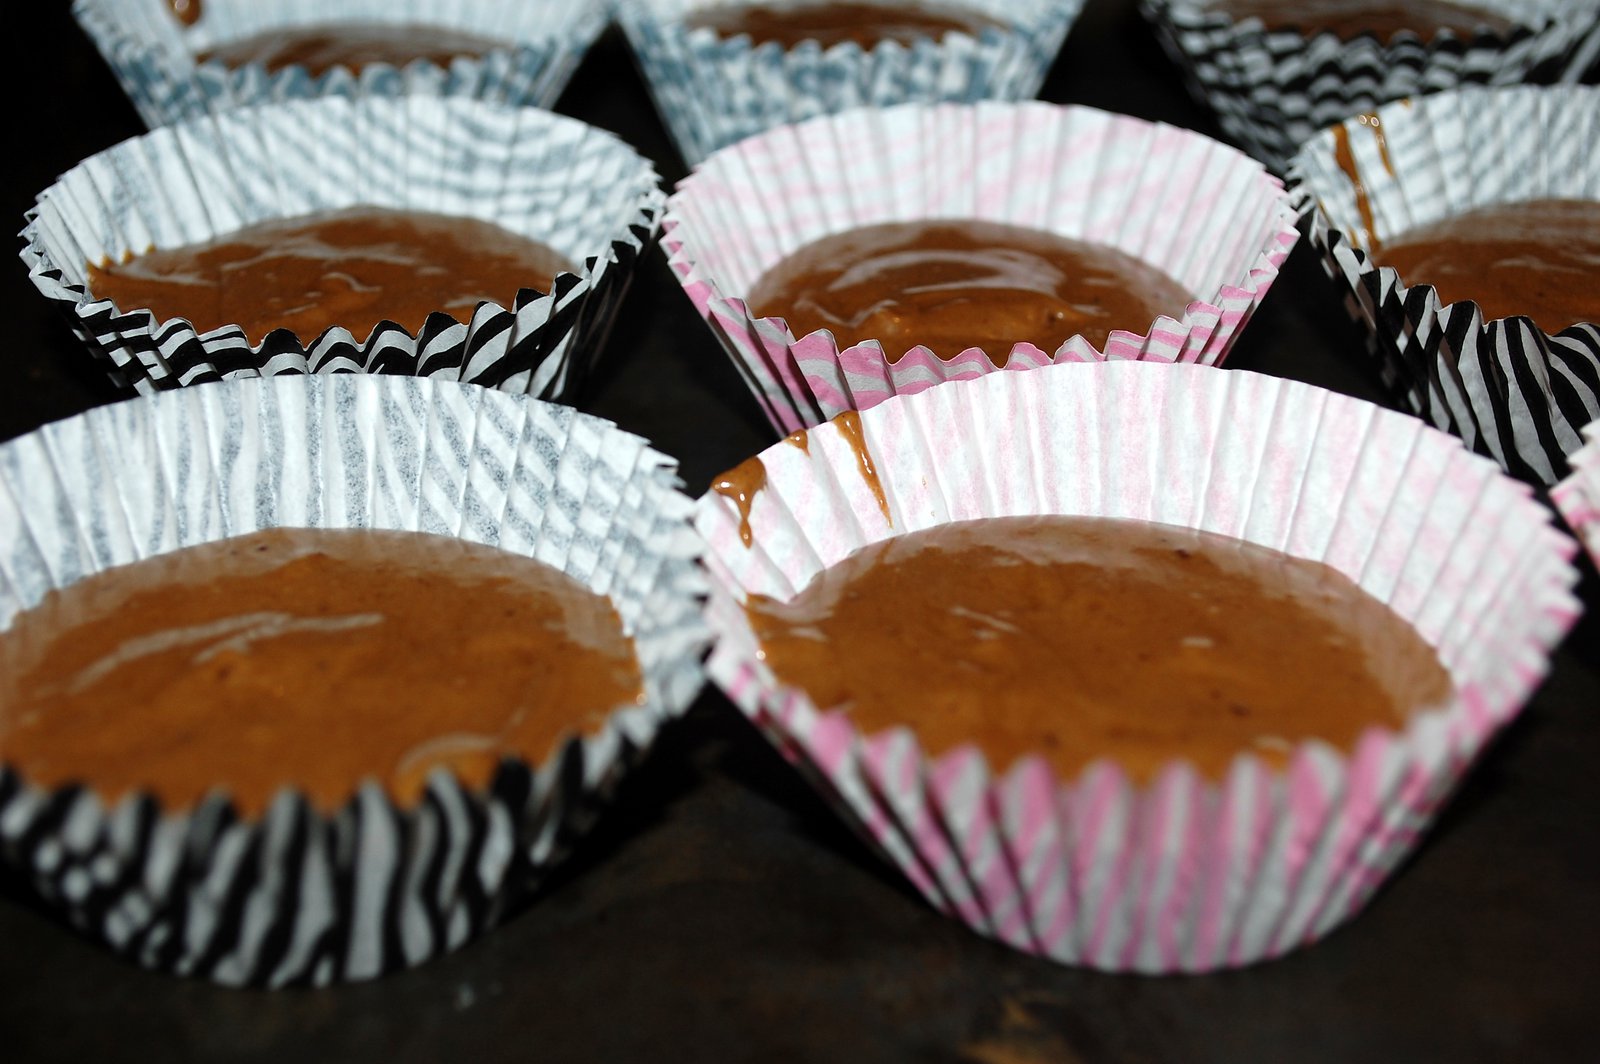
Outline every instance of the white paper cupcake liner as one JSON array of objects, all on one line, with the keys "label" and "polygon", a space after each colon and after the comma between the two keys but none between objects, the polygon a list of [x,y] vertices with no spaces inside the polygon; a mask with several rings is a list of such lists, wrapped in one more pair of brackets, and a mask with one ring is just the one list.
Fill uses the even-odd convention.
[{"label": "white paper cupcake liner", "polygon": [[1571,474],[1551,489],[1550,496],[1557,509],[1585,546],[1591,558],[1600,566],[1600,420],[1586,426],[1582,433],[1588,442],[1570,457]]},{"label": "white paper cupcake liner", "polygon": [[[1238,151],[1189,131],[1084,107],[1028,102],[858,110],[771,131],[716,154],[682,182],[668,202],[662,242],[675,275],[738,367],[773,424],[784,433],[934,385],[1006,369],[1023,370],[1057,361],[1122,360],[1219,363],[1267,291],[1300,235],[1281,182]],[[943,360],[924,347],[886,353],[876,339],[841,350],[826,329],[797,339],[782,318],[756,318],[742,299],[763,272],[809,241],[856,226],[920,218],[968,218],[1004,222],[1109,245],[1161,269],[1197,297],[1156,319],[1142,334],[1118,329],[1100,351],[1079,335],[1050,353],[1024,342],[1005,352],[971,351]]]},{"label": "white paper cupcake liner", "polygon": [[[1202,971],[1270,958],[1313,940],[1356,913],[1411,849],[1488,739],[1516,713],[1547,670],[1549,653],[1578,615],[1571,544],[1524,487],[1419,420],[1297,382],[1202,367],[1108,363],[1059,365],[1024,374],[999,374],[892,400],[859,415],[859,429],[887,499],[887,519],[836,422],[811,430],[803,448],[784,441],[761,453],[767,480],[747,511],[753,547],[745,547],[734,502],[712,493],[697,502],[695,524],[706,540],[715,645],[707,673],[938,909],[1007,944],[1069,964],[1145,972]],[[1408,620],[1437,651],[1456,682],[1455,701],[1398,732],[1372,727],[1351,751],[1308,741],[1281,771],[1241,753],[1223,780],[1207,780],[1176,759],[1146,785],[1134,785],[1117,765],[1101,759],[1076,778],[1060,779],[1041,755],[992,765],[970,744],[931,758],[907,727],[863,735],[845,711],[818,709],[803,692],[780,684],[761,657],[741,603],[753,592],[788,600],[823,568],[874,541],[952,521],[1040,513],[1103,515],[1205,529],[1328,563]]]},{"label": "white paper cupcake liner", "polygon": [[1372,233],[1357,201],[1355,184],[1336,158],[1336,133],[1325,132],[1306,145],[1290,168],[1291,195],[1328,274],[1347,290],[1346,309],[1371,332],[1381,371],[1405,406],[1499,462],[1516,476],[1549,485],[1566,473],[1568,455],[1580,446],[1579,428],[1600,416],[1600,323],[1581,323],[1551,335],[1523,316],[1487,321],[1473,301],[1445,304],[1423,278],[1403,279],[1390,267],[1377,267],[1368,256],[1374,235],[1380,243],[1408,229],[1481,206],[1551,197],[1600,201],[1600,88],[1557,86],[1461,90],[1389,105],[1375,112],[1377,123],[1359,118],[1342,124],[1358,179],[1370,203]]},{"label": "white paper cupcake liner", "polygon": [[[145,392],[239,376],[356,371],[442,377],[566,402],[581,385],[628,286],[635,263],[656,238],[664,198],[652,165],[611,134],[546,112],[462,99],[323,99],[249,108],[154,131],[87,159],[42,193],[28,216],[22,257],[36,286],[63,310],[91,351],[108,361],[114,379]],[[580,267],[557,276],[548,295],[523,288],[509,307],[484,302],[466,323],[441,312],[430,317],[415,337],[396,322],[384,321],[364,338],[336,326],[313,338],[275,331],[254,347],[237,325],[200,334],[183,318],[157,322],[148,310],[120,307],[87,291],[87,263],[206,240],[257,222],[360,204],[483,218],[550,246]]]},{"label": "white paper cupcake liner", "polygon": [[507,759],[485,793],[468,789],[439,769],[415,808],[399,808],[370,780],[336,815],[321,815],[299,793],[284,790],[259,820],[241,819],[221,791],[187,812],[162,810],[153,796],[137,793],[108,806],[84,787],[39,790],[10,766],[0,768],[0,854],[75,925],[141,965],[230,984],[279,985],[369,978],[454,948],[502,918],[564,853],[668,720],[682,712],[701,685],[700,654],[705,644],[698,538],[688,524],[691,502],[676,490],[675,463],[606,421],[525,398],[446,382],[348,376],[237,382],[100,408],[0,446],[0,625],[50,591],[96,571],[174,549],[274,526],[419,530],[493,545],[549,563],[611,599],[635,643],[645,681],[646,705],[621,707],[594,735],[570,738],[537,766]]},{"label": "white paper cupcake liner", "polygon": [[1475,5],[1524,23],[1506,35],[1480,34],[1468,40],[1447,32],[1427,41],[1406,32],[1383,42],[1370,34],[1346,42],[1333,33],[1267,32],[1257,18],[1237,22],[1205,6],[1204,0],[1141,0],[1141,8],[1168,54],[1184,72],[1193,94],[1212,109],[1225,133],[1280,173],[1300,145],[1321,129],[1390,101],[1471,84],[1505,85],[1526,81],[1578,81],[1587,62],[1593,62],[1581,40],[1590,27],[1567,0],[1475,0]]},{"label": "white paper cupcake liner", "polygon": [[687,13],[725,4],[727,0],[617,0],[617,16],[631,43],[657,107],[685,162],[692,166],[717,149],[775,126],[858,107],[896,104],[1028,99],[1036,95],[1083,0],[963,0],[962,5],[1005,24],[1006,28],[985,29],[978,37],[959,32],[905,46],[885,41],[868,50],[847,42],[824,50],[812,42],[787,50],[771,43],[754,48],[748,35],[722,41],[710,29],[687,30],[682,23]]},{"label": "white paper cupcake liner", "polygon": [[[551,107],[608,19],[603,5],[584,0],[474,0],[473,4],[438,0],[341,0],[335,10],[315,0],[204,0],[201,19],[187,28],[173,15],[167,0],[76,0],[72,10],[148,126],[153,128],[243,106],[319,97],[364,98],[433,95],[468,97],[507,105]],[[423,60],[404,65],[368,64],[357,74],[342,66],[315,78],[301,65],[271,73],[259,62],[232,69],[217,61],[196,63],[197,54],[224,43],[262,33],[328,24],[330,20],[428,25],[505,41],[505,46],[480,57],[459,57],[447,67]]]}]

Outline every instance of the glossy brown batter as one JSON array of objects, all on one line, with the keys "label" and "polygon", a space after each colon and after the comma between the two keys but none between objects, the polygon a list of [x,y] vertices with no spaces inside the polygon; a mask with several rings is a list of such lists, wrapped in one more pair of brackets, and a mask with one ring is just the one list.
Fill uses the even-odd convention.
[{"label": "glossy brown batter", "polygon": [[185,26],[191,26],[197,23],[203,13],[202,0],[168,0],[168,5],[175,18]]},{"label": "glossy brown batter", "polygon": [[1403,30],[1410,30],[1425,40],[1446,29],[1465,39],[1485,29],[1504,34],[1517,24],[1500,14],[1469,4],[1438,0],[1212,0],[1210,7],[1224,12],[1237,21],[1250,17],[1260,18],[1269,30],[1290,29],[1306,32],[1329,32],[1347,40],[1366,33],[1386,39]]},{"label": "glossy brown batter", "polygon": [[1377,250],[1376,261],[1394,267],[1406,283],[1434,285],[1445,303],[1470,299],[1481,305],[1486,321],[1518,314],[1530,316],[1541,329],[1552,334],[1576,323],[1600,322],[1600,202],[1570,200],[1543,200],[1481,208],[1406,232]]},{"label": "glossy brown batter", "polygon": [[776,41],[785,50],[811,39],[826,48],[849,40],[867,49],[889,39],[908,46],[919,38],[939,38],[950,32],[963,32],[976,37],[987,27],[1004,28],[1003,24],[981,13],[950,4],[926,3],[917,4],[820,2],[781,7],[758,4],[727,4],[689,13],[683,21],[688,28],[708,28],[724,39],[748,33],[755,45]]},{"label": "glossy brown batter", "polygon": [[897,537],[863,549],[822,573],[788,604],[753,596],[747,609],[769,663],[778,677],[807,691],[821,708],[844,707],[865,733],[907,724],[932,755],[971,741],[1000,772],[1020,755],[1040,753],[1067,779],[1098,758],[1111,758],[1142,782],[1171,760],[1185,757],[1211,778],[1223,777],[1235,755],[1248,751],[1281,765],[1295,744],[1315,737],[1348,751],[1369,726],[1401,727],[1414,713],[1446,703],[1451,682],[1430,647],[1402,620],[1329,567],[1210,533],[1140,522],[1078,517],[1023,517],[964,522]]},{"label": "glossy brown batter", "polygon": [[876,338],[892,360],[920,343],[945,359],[977,346],[1003,365],[1014,343],[1028,341],[1049,354],[1080,333],[1099,349],[1115,328],[1144,333],[1159,315],[1181,316],[1192,297],[1158,269],[1112,248],[1036,230],[984,221],[929,220],[880,224],[841,232],[807,244],[769,269],[752,287],[747,301],[756,315],[784,317],[797,339],[823,327],[831,331],[841,349]]},{"label": "glossy brown batter", "polygon": [[416,335],[430,312],[443,311],[466,321],[484,300],[510,307],[519,288],[549,291],[555,274],[573,267],[554,250],[487,221],[366,206],[258,223],[203,244],[148,251],[116,265],[89,266],[89,288],[96,298],[110,298],[121,310],[150,309],[159,320],[184,317],[202,334],[230,324],[240,325],[253,345],[277,328],[290,329],[306,344],[336,324],[363,341],[379,321],[392,319]]},{"label": "glossy brown batter", "polygon": [[312,77],[319,77],[338,65],[358,74],[366,65],[380,63],[401,67],[420,59],[446,68],[456,57],[479,58],[493,50],[510,46],[507,42],[437,26],[401,23],[332,22],[296,31],[275,30],[224,43],[197,55],[198,62],[217,61],[233,69],[257,62],[273,73],[293,65],[304,67]]},{"label": "glossy brown batter", "polygon": [[539,761],[565,734],[594,730],[613,708],[641,700],[641,679],[631,645],[611,604],[552,567],[493,548],[417,533],[340,530],[272,530],[179,551],[97,574],[48,596],[0,635],[0,758],[46,788],[81,780],[108,801],[140,788],[154,792],[168,809],[189,807],[215,788],[226,789],[246,817],[261,814],[281,787],[298,786],[321,811],[336,811],[364,779],[375,778],[402,804],[416,801],[433,767],[448,766],[470,787],[484,787],[503,756]]}]

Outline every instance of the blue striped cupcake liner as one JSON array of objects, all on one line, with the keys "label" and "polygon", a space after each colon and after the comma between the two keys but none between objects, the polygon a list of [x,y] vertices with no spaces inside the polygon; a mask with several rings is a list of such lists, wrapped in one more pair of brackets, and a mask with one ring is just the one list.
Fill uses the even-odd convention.
[{"label": "blue striped cupcake liner", "polygon": [[[1371,353],[1396,402],[1500,463],[1515,476],[1547,486],[1564,476],[1584,425],[1600,416],[1600,323],[1580,323],[1550,335],[1524,315],[1486,321],[1476,302],[1442,303],[1434,286],[1372,262],[1371,247],[1411,228],[1482,206],[1546,198],[1600,201],[1600,157],[1592,148],[1600,136],[1600,88],[1574,86],[1471,88],[1391,104],[1307,142],[1289,168],[1291,198],[1328,274],[1345,290],[1346,309],[1369,332]],[[1340,139],[1348,146],[1350,164],[1340,164]]]},{"label": "blue striped cupcake liner", "polygon": [[644,678],[645,702],[618,707],[595,731],[563,739],[538,765],[508,757],[485,790],[467,788],[446,769],[435,769],[416,805],[402,808],[369,779],[331,816],[285,788],[259,818],[243,818],[221,790],[188,809],[164,809],[150,792],[106,803],[88,786],[36,787],[12,766],[0,766],[0,855],[68,922],[144,967],[234,985],[276,986],[368,979],[456,948],[515,910],[595,819],[619,783],[646,754],[660,728],[683,712],[702,684],[700,657],[706,643],[699,539],[688,523],[692,502],[679,491],[675,462],[607,422],[557,405],[449,382],[350,376],[243,381],[116,404],[44,428],[0,447],[0,627],[51,591],[92,573],[179,548],[275,526],[417,530],[488,544],[551,564],[612,601],[634,641]]},{"label": "blue striped cupcake liner", "polygon": [[1280,173],[1302,143],[1326,127],[1390,101],[1468,85],[1506,85],[1524,82],[1577,82],[1594,58],[1583,36],[1592,35],[1593,17],[1579,10],[1591,0],[1476,0],[1475,6],[1507,16],[1520,24],[1507,36],[1485,31],[1467,40],[1446,31],[1427,41],[1412,33],[1399,33],[1386,42],[1367,34],[1347,41],[1328,32],[1267,31],[1258,19],[1235,20],[1208,7],[1206,0],[1140,0],[1141,9],[1170,57],[1184,73],[1193,95],[1212,109],[1225,134]]},{"label": "blue striped cupcake liner", "polygon": [[727,0],[617,0],[617,16],[628,37],[657,107],[685,162],[693,166],[717,149],[772,127],[862,106],[1028,99],[1037,94],[1083,0],[968,0],[963,6],[1002,22],[1006,28],[986,28],[978,37],[959,32],[906,45],[883,41],[867,51],[851,41],[825,49],[810,41],[787,51],[772,42],[756,47],[747,35],[722,40],[708,28],[686,29],[683,18],[692,11],[724,5]]},{"label": "blue striped cupcake liner", "polygon": [[257,34],[329,24],[329,6],[321,0],[205,0],[200,19],[188,28],[174,16],[167,0],[75,0],[72,12],[101,53],[146,124],[153,128],[243,106],[320,97],[391,97],[420,94],[467,97],[512,105],[552,106],[607,19],[604,7],[589,0],[480,0],[469,5],[438,0],[340,0],[337,19],[440,27],[507,42],[483,57],[458,57],[447,67],[426,60],[404,65],[368,64],[358,73],[338,67],[317,78],[298,65],[271,73],[259,62],[232,69],[217,61],[197,62],[197,55],[217,45]]},{"label": "blue striped cupcake liner", "polygon": [[[66,313],[74,329],[120,383],[144,393],[240,376],[330,372],[378,372],[441,377],[567,402],[580,387],[629,285],[635,263],[655,242],[665,199],[652,165],[611,134],[544,111],[437,97],[308,100],[237,110],[154,131],[89,158],[43,192],[27,217],[22,257],[36,286]],[[184,318],[158,321],[151,312],[98,299],[87,287],[87,266],[146,251],[204,241],[252,223],[359,204],[477,217],[551,246],[580,268],[557,276],[550,292],[507,291],[507,305],[482,303],[468,321],[433,313],[415,336],[393,320],[382,322],[365,338],[337,326],[310,338],[279,329],[254,346],[237,325],[199,334]]]}]

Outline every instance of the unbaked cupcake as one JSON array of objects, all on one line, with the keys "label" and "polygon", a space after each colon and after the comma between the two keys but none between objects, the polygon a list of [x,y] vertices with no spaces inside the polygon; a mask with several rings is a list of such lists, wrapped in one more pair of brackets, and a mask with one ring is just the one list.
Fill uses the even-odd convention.
[{"label": "unbaked cupcake", "polygon": [[[664,199],[651,164],[609,133],[535,109],[421,96],[301,101],[233,111],[143,135],[89,158],[43,192],[27,219],[22,256],[33,282],[67,314],[77,332],[120,381],[143,392],[232,377],[286,373],[366,371],[442,377],[564,401],[574,394],[599,350],[639,258],[654,242]],[[226,316],[199,324],[116,303],[92,291],[91,268],[117,266],[148,251],[181,248],[231,236],[245,227],[280,224],[355,208],[429,212],[546,245],[569,265],[551,277],[506,275],[499,291],[403,325],[384,316],[374,328],[338,325],[303,335],[288,327],[254,335]],[[255,313],[263,299],[254,292],[241,305]]]},{"label": "unbaked cupcake", "polygon": [[[1580,446],[1580,428],[1600,416],[1600,325],[1591,317],[1545,316],[1533,306],[1513,307],[1464,298],[1451,278],[1384,266],[1390,246],[1410,233],[1486,210],[1550,202],[1594,217],[1600,206],[1600,160],[1590,148],[1600,133],[1600,90],[1586,87],[1515,87],[1504,89],[1467,89],[1391,104],[1335,127],[1308,142],[1291,167],[1292,194],[1326,270],[1348,292],[1346,307],[1369,331],[1382,373],[1404,406],[1492,457],[1515,475],[1547,486],[1566,474],[1568,456]],[[1582,253],[1578,238],[1589,234],[1588,282],[1570,272],[1579,294],[1595,290],[1594,224],[1579,223],[1553,245],[1558,250]]]},{"label": "unbaked cupcake", "polygon": [[[228,983],[272,986],[369,978],[455,948],[514,910],[594,818],[615,787],[698,690],[705,629],[699,602],[698,540],[687,522],[691,502],[676,490],[675,464],[638,438],[569,408],[449,382],[348,376],[246,381],[161,395],[101,408],[0,446],[0,524],[13,530],[1,552],[0,624],[13,630],[18,613],[109,568],[274,527],[422,531],[542,562],[611,603],[634,650],[642,688],[538,754],[505,751],[485,783],[466,784],[452,755],[470,736],[443,734],[420,767],[394,769],[420,778],[367,777],[325,794],[285,786],[271,798],[236,802],[224,781],[198,801],[156,798],[179,787],[171,778],[104,800],[90,781],[36,786],[8,750],[0,776],[0,853],[48,904],[78,927],[143,966]],[[204,667],[251,668],[248,640],[269,638],[278,617],[256,612],[245,627],[186,631]],[[447,672],[477,652],[473,642],[499,638],[488,617],[442,641],[430,656]],[[330,718],[326,741],[359,744]],[[328,641],[360,617],[321,623]],[[72,749],[51,752],[72,777]],[[296,765],[268,765],[295,779]]]},{"label": "unbaked cupcake", "polygon": [[[786,432],[944,381],[1065,361],[1120,359],[1219,363],[1277,275],[1299,236],[1281,182],[1236,150],[1191,132],[1082,106],[988,103],[861,109],[770,131],[715,154],[683,181],[669,201],[662,243],[675,274],[744,377],[775,427]],[[1050,320],[1033,332],[1007,333],[1005,322],[990,332],[1005,339],[984,347],[929,341],[913,325],[896,326],[901,338],[847,336],[840,328],[796,329],[777,312],[749,304],[752,293],[773,268],[817,241],[869,227],[949,220],[1015,227],[1087,244],[1159,275],[1175,292],[1137,311],[1096,341],[1086,339],[1071,307],[1045,306]],[[1100,300],[1070,274],[1061,302]],[[985,314],[1000,304],[992,280],[985,280]],[[1032,262],[1025,271],[1046,278],[1051,264]]]},{"label": "unbaked cupcake", "polygon": [[1141,7],[1173,61],[1184,71],[1194,95],[1212,109],[1226,134],[1280,173],[1303,141],[1328,126],[1392,100],[1473,84],[1505,85],[1531,80],[1576,80],[1585,61],[1581,38],[1590,28],[1565,0],[1464,0],[1459,6],[1469,14],[1482,13],[1481,25],[1465,30],[1453,26],[1426,34],[1405,29],[1386,36],[1370,32],[1346,33],[1299,27],[1295,21],[1309,17],[1307,5],[1285,2],[1283,22],[1229,15],[1225,0],[1141,0]]},{"label": "unbaked cupcake", "polygon": [[[724,479],[696,505],[713,586],[709,612],[717,637],[708,675],[933,906],[1003,943],[1069,964],[1146,973],[1212,970],[1271,958],[1316,939],[1356,914],[1409,852],[1489,739],[1516,714],[1548,667],[1548,655],[1578,615],[1571,544],[1524,487],[1416,419],[1297,382],[1203,367],[1109,363],[1063,365],[963,382],[892,400],[780,442]],[[1399,725],[1372,724],[1347,746],[1314,739],[1245,745],[1219,770],[1177,753],[1142,766],[1065,738],[1016,758],[987,757],[988,737],[934,750],[920,736],[939,704],[905,703],[899,727],[858,729],[849,706],[823,705],[777,677],[746,612],[759,595],[788,604],[822,572],[859,550],[985,518],[1081,515],[1159,523],[1169,535],[1201,530],[1325,564],[1409,623],[1450,674],[1446,702]],[[966,660],[997,689],[1008,681],[992,662],[1014,642],[1045,643],[1045,631],[1008,631],[1006,616],[972,615],[987,637],[917,646],[918,653]],[[896,618],[907,653],[935,625],[913,609]],[[1173,653],[1206,655],[1205,640],[1186,639]],[[1088,767],[1065,775],[1055,767],[1064,753]],[[1168,651],[1152,641],[1152,663]]]},{"label": "unbaked cupcake", "polygon": [[[465,4],[434,0],[341,0],[336,9],[302,0],[75,0],[73,13],[102,54],[143,119],[152,128],[242,106],[318,97],[462,96],[510,105],[552,106],[606,20],[605,7],[585,0],[479,0]],[[297,56],[268,48],[238,50],[241,42],[265,44],[287,38],[322,46],[323,56],[310,47]],[[342,30],[357,48],[341,53],[334,47]],[[417,48],[425,58],[401,58]],[[321,35],[324,40],[307,42],[306,35]]]},{"label": "unbaked cupcake", "polygon": [[1081,0],[957,0],[943,5],[914,5],[875,0],[889,15],[914,9],[933,14],[957,27],[890,35],[867,46],[852,38],[825,45],[814,39],[791,45],[774,40],[756,41],[747,31],[724,37],[708,18],[736,8],[764,8],[780,15],[818,5],[787,0],[745,5],[735,0],[618,0],[616,14],[635,52],[658,109],[685,162],[692,166],[719,148],[771,127],[862,106],[1025,99],[1035,96],[1081,5]]}]

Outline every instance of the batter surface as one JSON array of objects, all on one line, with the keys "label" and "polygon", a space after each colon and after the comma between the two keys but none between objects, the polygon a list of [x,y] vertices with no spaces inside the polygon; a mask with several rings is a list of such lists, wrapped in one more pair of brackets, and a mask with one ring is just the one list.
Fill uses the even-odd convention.
[{"label": "batter surface", "polygon": [[112,299],[121,310],[150,309],[159,320],[184,317],[202,334],[230,324],[241,325],[253,346],[276,328],[290,329],[305,344],[337,324],[363,341],[381,320],[394,320],[415,335],[431,312],[442,311],[466,321],[484,300],[510,307],[519,288],[548,292],[557,273],[574,268],[555,250],[492,223],[470,218],[370,207],[354,207],[255,224],[201,244],[148,251],[116,264],[89,265],[89,288],[95,297]]},{"label": "batter surface", "polygon": [[784,317],[797,338],[826,327],[842,348],[877,338],[891,360],[920,343],[944,359],[976,346],[1003,364],[1014,343],[1028,341],[1050,354],[1078,333],[1099,349],[1115,328],[1144,333],[1159,315],[1181,316],[1192,298],[1181,286],[1154,267],[1114,249],[1032,229],[984,221],[931,220],[880,224],[841,232],[807,244],[770,268],[752,287],[747,302],[757,315]]},{"label": "batter surface", "polygon": [[1268,29],[1289,29],[1330,32],[1347,39],[1369,32],[1384,40],[1405,29],[1426,40],[1446,28],[1459,37],[1472,37],[1484,29],[1506,34],[1517,24],[1501,15],[1472,5],[1440,0],[1212,0],[1210,7],[1223,11],[1238,21],[1251,16],[1261,19]]},{"label": "batter surface", "polygon": [[815,40],[824,48],[852,40],[866,50],[887,39],[909,45],[919,38],[940,38],[946,33],[960,31],[976,37],[987,27],[1003,28],[1003,24],[980,13],[949,4],[929,3],[917,4],[823,2],[785,6],[729,4],[689,13],[684,22],[689,29],[706,27],[725,39],[747,33],[756,45],[774,41],[787,50],[806,40]]},{"label": "batter surface", "polygon": [[1541,329],[1552,334],[1579,322],[1600,322],[1600,202],[1573,200],[1544,200],[1484,207],[1406,232],[1375,251],[1376,261],[1394,267],[1407,284],[1425,283],[1435,286],[1446,303],[1470,299],[1481,305],[1486,321],[1519,314],[1530,316]]},{"label": "batter surface", "polygon": [[539,762],[564,735],[594,730],[611,710],[642,699],[642,682],[631,643],[610,603],[557,570],[518,555],[446,537],[404,532],[276,529],[202,545],[102,572],[49,595],[0,634],[0,757],[42,787],[81,781],[110,801],[139,788],[157,793],[166,808],[188,808],[214,789],[226,789],[246,817],[261,814],[281,787],[296,786],[325,813],[339,809],[364,779],[375,778],[402,804],[418,800],[430,769],[447,765],[470,787],[484,787],[505,755]]},{"label": "batter surface", "polygon": [[1295,744],[1315,737],[1348,751],[1369,726],[1402,727],[1415,712],[1447,702],[1451,681],[1430,647],[1400,618],[1332,568],[1225,537],[1166,525],[1086,517],[1025,517],[965,522],[900,536],[863,549],[823,572],[788,604],[753,595],[747,609],[768,662],[780,679],[806,690],[820,708],[844,707],[864,733],[906,724],[933,755],[971,741],[999,772],[1022,754],[1042,753],[1066,779],[1101,757],[1113,759],[1138,781],[1147,781],[1172,758],[1187,758],[1209,777],[1222,778],[1235,756],[1248,751],[1281,765]]},{"label": "batter surface", "polygon": [[313,77],[319,77],[338,65],[359,73],[367,64],[384,63],[398,68],[420,59],[445,67],[456,57],[478,58],[497,48],[509,47],[507,42],[436,26],[380,22],[332,22],[293,31],[275,30],[223,43],[196,56],[199,62],[218,61],[232,69],[259,62],[272,73],[294,65],[304,66]]}]

